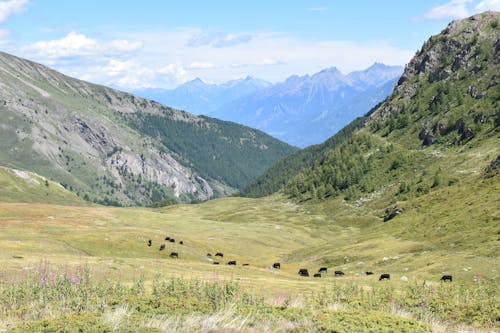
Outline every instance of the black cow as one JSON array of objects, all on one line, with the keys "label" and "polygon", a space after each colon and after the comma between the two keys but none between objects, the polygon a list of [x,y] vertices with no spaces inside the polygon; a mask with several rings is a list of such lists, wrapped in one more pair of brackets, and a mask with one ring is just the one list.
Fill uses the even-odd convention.
[{"label": "black cow", "polygon": [[301,268],[300,270],[299,268],[298,274],[301,276],[305,277],[309,277],[309,273],[307,269]]},{"label": "black cow", "polygon": [[215,265],[219,265],[219,262],[215,261],[212,263]]},{"label": "black cow", "polygon": [[175,243],[175,239],[174,238],[170,238],[169,240],[171,243]]},{"label": "black cow", "polygon": [[224,256],[223,253],[219,252],[218,252],[214,255],[216,256],[223,257]]},{"label": "black cow", "polygon": [[150,238],[148,241],[148,246],[152,246],[152,241]]},{"label": "black cow", "polygon": [[178,243],[181,245],[183,245],[184,244],[182,240]]},{"label": "black cow", "polygon": [[159,249],[159,251],[163,251],[165,248],[165,244],[162,244]]},{"label": "black cow", "polygon": [[390,280],[390,274],[384,273],[385,274],[381,274],[379,278],[379,281],[386,280]]},{"label": "black cow", "polygon": [[243,263],[242,266],[249,266],[249,264],[247,263]]},{"label": "black cow", "polygon": [[340,271],[335,271],[334,274],[336,276],[341,276],[345,275],[344,272]]},{"label": "black cow", "polygon": [[279,262],[275,262],[277,263],[273,263],[273,268],[278,269],[282,268],[281,267]]},{"label": "black cow", "polygon": [[445,281],[452,282],[452,275],[443,275],[440,280],[440,281],[447,282]]},{"label": "black cow", "polygon": [[226,264],[231,265],[236,265],[236,261],[228,261],[228,263]]},{"label": "black cow", "polygon": [[322,267],[318,270],[318,274],[319,273],[325,272],[326,274],[327,270],[327,267]]},{"label": "black cow", "polygon": [[321,278],[321,273],[316,273],[312,276],[316,278]]},{"label": "black cow", "polygon": [[370,271],[368,271],[367,270],[366,275],[373,275],[374,273]]},{"label": "black cow", "polygon": [[176,252],[171,252],[170,255],[171,258],[178,258],[178,253]]},{"label": "black cow", "polygon": [[166,238],[165,236],[165,241],[169,241],[170,239],[171,238],[167,236]]},{"label": "black cow", "polygon": [[212,254],[211,253],[207,253],[207,257],[212,257]]}]

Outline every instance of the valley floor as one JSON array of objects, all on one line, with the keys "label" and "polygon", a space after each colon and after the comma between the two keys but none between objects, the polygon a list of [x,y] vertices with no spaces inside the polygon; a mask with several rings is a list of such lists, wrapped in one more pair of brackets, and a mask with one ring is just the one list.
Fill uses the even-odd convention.
[{"label": "valley floor", "polygon": [[[154,296],[154,284],[177,280],[185,283],[213,284],[225,290],[235,284],[240,292],[231,296],[232,309],[218,304],[210,308],[182,305],[171,313],[183,316],[200,312],[223,315],[223,311],[235,311],[243,318],[258,318],[263,310],[270,321],[275,315],[287,322],[301,322],[286,329],[275,327],[270,331],[316,330],[337,327],[339,331],[348,331],[350,326],[338,318],[359,318],[360,312],[368,313],[366,327],[378,327],[380,331],[396,322],[404,326],[406,331],[424,331],[446,327],[471,327],[493,329],[498,325],[498,235],[497,184],[492,180],[485,180],[480,184],[467,184],[436,191],[427,196],[403,202],[404,214],[384,224],[378,200],[382,200],[384,193],[357,202],[347,203],[339,199],[299,205],[277,196],[260,199],[226,198],[195,205],[179,205],[160,209],[63,206],[43,204],[0,203],[0,264],[2,268],[0,287],[4,295],[11,295],[13,286],[24,283],[24,295],[33,293],[32,287],[41,284],[36,279],[48,273],[65,278],[77,271],[90,270],[92,277],[88,284],[124,283],[127,297],[112,305],[106,301],[104,312],[126,310],[127,316],[137,315],[136,329],[146,320],[133,304]],[[17,312],[7,311],[8,304],[2,303],[0,329],[15,327],[23,331],[18,324],[67,315],[81,316],[81,311],[50,303],[42,305],[55,308],[54,312],[43,311],[31,318],[24,317],[22,309],[28,307],[21,300]],[[83,307],[98,323],[103,320],[94,307]],[[466,191],[472,185],[481,196],[477,198],[466,198]],[[142,315],[169,314],[168,310],[147,309]],[[311,276],[321,267],[328,267],[328,272],[318,279]],[[144,285],[142,293],[128,294],[139,281]],[[454,275],[450,285],[438,281],[444,274]],[[308,268],[311,278],[300,277],[297,273],[300,268]],[[260,331],[247,323],[235,331]],[[381,273],[391,273],[391,281],[377,281]],[[295,312],[298,308],[311,315],[308,319]],[[182,287],[197,295],[200,287]],[[419,304],[424,301],[435,302],[432,309]],[[35,293],[31,302],[38,304],[40,295]],[[334,270],[345,272],[344,276],[334,277]],[[272,269],[274,262],[281,262],[281,269]],[[247,298],[262,299],[258,306]],[[214,257],[215,252],[223,252],[224,258]],[[177,252],[180,258],[170,258],[171,252]],[[430,293],[433,289],[438,298],[433,301]],[[165,242],[167,236],[175,239],[175,243]],[[236,266],[226,265],[231,259],[237,262]],[[168,288],[177,298],[179,290]],[[196,301],[203,303],[207,294]],[[460,206],[452,204],[465,199]],[[158,251],[163,243],[166,250]],[[404,301],[414,297],[413,303]],[[375,275],[364,275],[371,270]],[[153,246],[146,245],[150,238]]]}]

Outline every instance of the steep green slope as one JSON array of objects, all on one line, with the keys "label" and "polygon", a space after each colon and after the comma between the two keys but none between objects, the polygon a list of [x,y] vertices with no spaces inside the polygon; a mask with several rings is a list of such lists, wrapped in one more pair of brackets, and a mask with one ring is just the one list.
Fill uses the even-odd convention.
[{"label": "steep green slope", "polygon": [[134,113],[124,115],[129,125],[140,132],[153,138],[157,138],[161,144],[179,156],[181,162],[185,165],[189,165],[201,176],[208,179],[215,179],[235,188],[241,188],[262,172],[277,159],[286,155],[295,150],[295,149],[257,130],[251,129],[245,126],[204,116],[199,116],[199,121],[194,122],[172,119],[168,114]]},{"label": "steep green slope", "polygon": [[68,77],[41,65],[0,52],[0,165],[26,170],[31,170],[60,183],[80,196],[89,200],[106,204],[145,204],[171,197],[181,201],[203,200],[233,192],[261,173],[268,165],[296,149],[259,131],[231,123],[199,117],[163,106],[157,103],[128,94]]},{"label": "steep green slope", "polygon": [[253,181],[240,191],[240,195],[246,197],[260,197],[272,194],[278,191],[291,179],[303,170],[313,166],[315,161],[319,159],[327,150],[332,149],[341,143],[351,135],[356,130],[364,126],[367,116],[356,119],[332,137],[319,145],[313,145],[301,150],[296,151],[275,163],[260,176]]},{"label": "steep green slope", "polygon": [[34,173],[2,167],[0,167],[0,202],[15,202],[38,203],[45,203],[67,205],[86,205],[87,203],[83,200],[67,190],[59,184],[51,181],[41,176]]},{"label": "steep green slope", "polygon": [[480,151],[486,150],[490,161],[481,162],[483,168],[499,154],[498,128],[500,121],[498,101],[500,97],[499,80],[499,13],[488,12],[462,21],[452,22],[441,34],[430,39],[407,66],[394,92],[370,117],[363,128],[353,133],[350,138],[337,147],[326,152],[321,159],[316,161],[312,168],[297,175],[285,188],[285,193],[300,200],[318,199],[342,194],[347,199],[352,199],[388,186],[396,187],[395,194],[401,199],[425,194],[440,187],[453,185],[470,175],[470,159],[482,157]]}]

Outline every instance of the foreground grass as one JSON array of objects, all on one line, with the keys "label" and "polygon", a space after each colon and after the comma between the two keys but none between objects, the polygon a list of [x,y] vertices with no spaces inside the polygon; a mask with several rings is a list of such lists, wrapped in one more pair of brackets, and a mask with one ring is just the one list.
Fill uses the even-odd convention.
[{"label": "foreground grass", "polygon": [[12,332],[206,332],[345,332],[360,331],[383,332],[428,332],[470,325],[479,328],[495,327],[499,313],[496,291],[499,285],[478,283],[472,286],[444,283],[431,286],[412,283],[400,288],[387,284],[366,288],[353,283],[343,284],[333,284],[318,291],[303,294],[299,297],[284,295],[270,299],[248,292],[233,280],[219,281],[205,281],[197,279],[165,279],[157,276],[147,284],[141,277],[128,284],[116,280],[98,279],[88,267],[81,266],[71,269],[52,266],[41,261],[36,270],[24,275],[4,272],[0,284],[0,329]]}]

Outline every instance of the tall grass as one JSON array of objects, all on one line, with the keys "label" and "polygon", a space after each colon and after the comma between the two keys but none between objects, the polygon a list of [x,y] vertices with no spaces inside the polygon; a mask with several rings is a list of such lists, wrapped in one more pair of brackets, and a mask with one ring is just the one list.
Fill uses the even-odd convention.
[{"label": "tall grass", "polygon": [[499,309],[498,284],[479,282],[468,286],[450,283],[430,285],[408,284],[395,287],[386,283],[372,286],[362,286],[354,283],[330,285],[321,291],[303,295],[281,295],[278,300],[271,300],[245,292],[236,281],[210,281],[178,279],[163,279],[158,275],[148,284],[142,276],[127,284],[95,277],[87,266],[67,267],[53,267],[46,262],[41,262],[36,269],[27,273],[2,272],[0,276],[0,330],[15,332],[37,331],[42,332],[72,331],[97,332],[107,331],[126,332],[263,332],[314,332],[320,330],[345,332],[355,330],[387,331],[396,324],[402,331],[413,332],[432,331],[432,327],[447,330],[457,327],[492,329],[498,327]]}]

